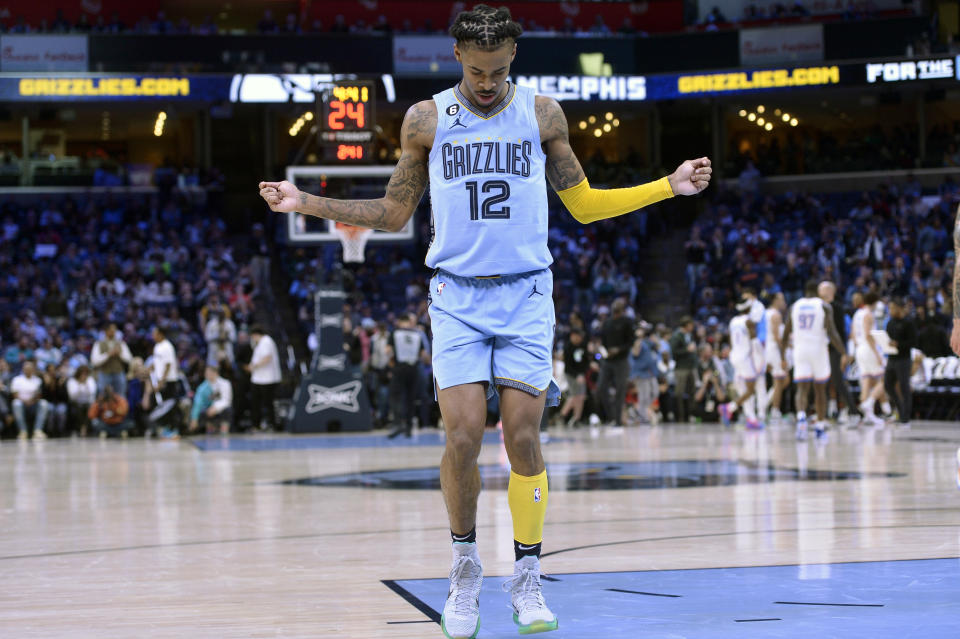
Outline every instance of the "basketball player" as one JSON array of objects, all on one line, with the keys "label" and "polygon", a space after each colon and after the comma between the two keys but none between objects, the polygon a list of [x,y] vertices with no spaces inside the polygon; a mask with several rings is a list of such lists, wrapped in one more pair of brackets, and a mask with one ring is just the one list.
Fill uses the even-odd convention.
[{"label": "basketball player", "polygon": [[877,294],[871,291],[864,295],[862,304],[855,312],[852,319],[852,332],[855,356],[860,375],[860,401],[859,408],[863,415],[864,423],[876,426],[884,422],[874,413],[874,406],[883,394],[884,363],[877,344],[871,333],[875,326],[874,313],[879,298]]},{"label": "basketball player", "polygon": [[456,58],[463,66],[463,78],[457,85],[409,108],[401,128],[401,156],[381,199],[353,201],[334,200],[302,193],[290,182],[260,182],[260,193],[273,211],[303,213],[359,226],[388,230],[400,230],[413,214],[429,180],[435,234],[425,261],[435,271],[430,284],[435,388],[447,434],[441,469],[441,482],[454,542],[450,588],[440,624],[449,638],[475,637],[479,631],[479,597],[482,575],[475,530],[480,478],[477,461],[484,432],[487,395],[499,390],[504,442],[511,467],[507,496],[514,525],[515,575],[508,583],[516,623],[522,634],[555,630],[559,623],[542,598],[539,560],[548,494],[547,476],[540,448],[539,428],[545,404],[557,405],[560,393],[551,378],[554,325],[552,259],[547,245],[548,213],[545,183],[547,179],[575,218],[585,223],[620,215],[678,194],[695,195],[708,186],[712,170],[707,157],[685,162],[672,175],[651,183],[624,189],[598,190],[591,188],[569,143],[567,118],[556,101],[507,81],[521,28],[506,9],[481,5],[458,15],[450,29]]},{"label": "basketball player", "polygon": [[730,360],[734,370],[734,382],[739,396],[736,401],[720,405],[720,416],[725,426],[730,426],[735,413],[742,408],[746,417],[746,428],[751,429],[758,429],[762,427],[758,417],[755,399],[757,378],[763,374],[756,366],[753,343],[756,338],[756,324],[750,320],[750,302],[747,301],[737,305],[737,310],[742,312],[730,321],[730,337],[731,343]]},{"label": "basketball player", "polygon": [[[816,416],[815,431],[819,438],[825,433],[827,421],[827,400],[826,385],[830,378],[831,370],[828,349],[830,343],[842,353],[846,353],[832,316],[832,308],[817,297],[818,282],[810,280],[805,287],[805,297],[795,302],[787,319],[780,345],[781,360],[785,366],[787,345],[791,336],[793,337],[794,378],[797,385],[796,401],[797,417],[797,440],[806,440],[808,426],[806,409],[811,383],[814,387]],[[847,366],[849,356],[845,354],[841,357],[841,366]]]},{"label": "basketball player", "polygon": [[757,417],[759,427],[763,427],[766,417],[769,398],[767,393],[766,374],[766,357],[765,344],[768,339],[768,327],[766,321],[765,307],[760,301],[752,288],[745,288],[742,292],[741,303],[746,309],[749,321],[755,326],[751,340],[751,352],[752,362],[757,374],[756,378],[754,400],[756,404]]},{"label": "basketball player", "polygon": [[779,344],[784,331],[783,313],[786,309],[786,303],[783,292],[775,293],[768,307],[765,312],[767,336],[765,347],[766,362],[773,381],[770,402],[770,422],[778,422],[782,420],[781,405],[783,393],[789,381],[785,364],[779,353]]}]

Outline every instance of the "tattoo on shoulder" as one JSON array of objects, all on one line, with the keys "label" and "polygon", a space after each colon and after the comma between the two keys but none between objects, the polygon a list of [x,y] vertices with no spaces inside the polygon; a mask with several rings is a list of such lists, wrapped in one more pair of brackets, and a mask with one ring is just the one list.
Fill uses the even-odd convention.
[{"label": "tattoo on shoulder", "polygon": [[567,120],[559,104],[555,99],[541,96],[536,97],[535,109],[537,120],[541,135],[541,141],[546,142],[558,138],[565,140],[569,140],[569,132]]},{"label": "tattoo on shoulder", "polygon": [[386,197],[407,206],[414,207],[420,202],[428,181],[428,172],[426,164],[421,160],[410,154],[404,153],[399,160],[388,183],[386,191]]},{"label": "tattoo on shoulder", "polygon": [[569,129],[565,114],[554,98],[537,97],[535,105],[536,114],[541,136],[541,143],[548,145],[548,150],[545,168],[546,176],[552,186],[558,191],[578,185],[585,177],[581,166],[569,144]]},{"label": "tattoo on shoulder", "polygon": [[432,141],[436,130],[437,118],[436,105],[431,101],[423,101],[415,104],[409,108],[403,122],[401,134],[404,141],[412,142],[420,138],[424,143],[428,140]]}]

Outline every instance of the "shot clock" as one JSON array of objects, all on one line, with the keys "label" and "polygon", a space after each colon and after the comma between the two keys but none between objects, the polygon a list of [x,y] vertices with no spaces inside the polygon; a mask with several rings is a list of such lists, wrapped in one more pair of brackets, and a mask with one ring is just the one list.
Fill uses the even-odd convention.
[{"label": "shot clock", "polygon": [[371,161],[374,135],[375,118],[374,114],[375,96],[374,83],[365,81],[336,82],[323,90],[320,96],[320,141],[324,151],[324,160],[335,163],[361,163]]}]

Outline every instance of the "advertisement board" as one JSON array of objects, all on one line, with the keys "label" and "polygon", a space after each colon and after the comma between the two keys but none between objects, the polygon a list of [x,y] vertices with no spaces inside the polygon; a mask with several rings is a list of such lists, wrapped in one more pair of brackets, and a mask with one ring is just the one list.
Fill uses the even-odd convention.
[{"label": "advertisement board", "polygon": [[809,24],[774,28],[750,29],[740,29],[739,35],[740,65],[747,67],[774,64],[816,62],[824,60],[823,28],[821,24]]},{"label": "advertisement board", "polygon": [[157,76],[101,74],[71,75],[37,74],[0,77],[0,101],[11,102],[62,102],[149,101],[191,101],[214,102],[226,99],[229,92],[231,76]]},{"label": "advertisement board", "polygon": [[393,55],[394,73],[398,75],[411,74],[428,74],[435,73],[445,75],[460,75],[461,67],[454,55],[452,38],[445,36],[396,35],[393,39]]},{"label": "advertisement board", "polygon": [[88,40],[86,35],[1,35],[0,40],[0,72],[72,72],[88,70]]}]

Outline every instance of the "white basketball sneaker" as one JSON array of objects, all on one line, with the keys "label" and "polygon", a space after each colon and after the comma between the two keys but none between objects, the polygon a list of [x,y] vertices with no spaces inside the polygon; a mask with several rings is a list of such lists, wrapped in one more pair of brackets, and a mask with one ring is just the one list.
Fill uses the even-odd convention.
[{"label": "white basketball sneaker", "polygon": [[445,636],[449,639],[473,639],[478,635],[480,625],[479,610],[479,598],[482,582],[482,568],[475,544],[454,544],[453,553],[454,557],[450,575],[450,588],[441,619],[441,627]]},{"label": "white basketball sneaker", "polygon": [[513,618],[518,627],[520,634],[531,634],[552,631],[558,629],[558,619],[547,607],[542,594],[540,566],[539,558],[532,556],[527,556],[516,562],[514,577],[504,583],[503,589],[511,593],[511,601],[514,612]]}]

